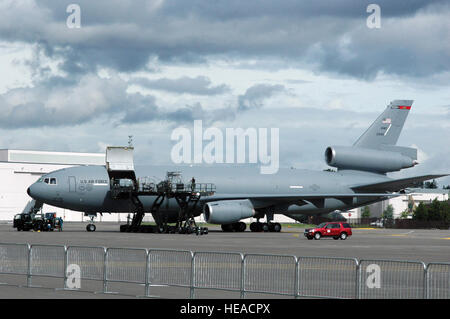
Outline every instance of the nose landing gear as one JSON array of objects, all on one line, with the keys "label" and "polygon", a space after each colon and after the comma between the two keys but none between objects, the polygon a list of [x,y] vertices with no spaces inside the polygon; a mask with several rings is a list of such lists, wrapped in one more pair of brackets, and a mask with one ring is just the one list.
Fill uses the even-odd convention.
[{"label": "nose landing gear", "polygon": [[86,231],[90,232],[94,232],[96,230],[96,226],[94,224],[94,220],[97,216],[97,213],[94,214],[86,213],[85,212],[85,216],[88,216],[90,218],[91,222],[86,227]]}]

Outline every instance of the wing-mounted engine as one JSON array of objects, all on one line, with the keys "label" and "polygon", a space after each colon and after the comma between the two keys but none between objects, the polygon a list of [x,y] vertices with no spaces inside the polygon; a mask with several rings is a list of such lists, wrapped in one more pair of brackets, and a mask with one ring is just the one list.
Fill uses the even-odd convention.
[{"label": "wing-mounted engine", "polygon": [[341,169],[347,169],[367,171],[379,173],[384,173],[396,171],[406,168],[412,167],[418,164],[417,159],[417,150],[411,148],[391,146],[384,149],[373,149],[358,147],[334,146],[329,146],[325,152],[325,160],[328,165]]},{"label": "wing-mounted engine", "polygon": [[204,214],[204,218],[208,223],[219,224],[229,224],[237,222],[242,219],[243,219],[255,216],[256,212],[254,207],[252,203],[248,198],[243,200],[226,200],[211,202],[205,204],[203,214]]}]

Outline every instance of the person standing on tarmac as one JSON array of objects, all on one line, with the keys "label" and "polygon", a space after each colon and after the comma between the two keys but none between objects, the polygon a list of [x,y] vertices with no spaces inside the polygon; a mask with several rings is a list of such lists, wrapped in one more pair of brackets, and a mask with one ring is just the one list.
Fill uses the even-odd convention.
[{"label": "person standing on tarmac", "polygon": [[196,182],[194,177],[192,177],[191,182],[191,189],[193,193],[195,189],[195,182]]}]

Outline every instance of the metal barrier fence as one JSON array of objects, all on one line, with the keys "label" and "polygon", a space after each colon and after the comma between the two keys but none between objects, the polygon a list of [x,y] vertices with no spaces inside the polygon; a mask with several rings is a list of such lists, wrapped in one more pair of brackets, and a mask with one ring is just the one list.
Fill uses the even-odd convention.
[{"label": "metal barrier fence", "polygon": [[358,262],[356,259],[344,258],[308,257],[298,257],[298,296],[305,297],[332,298],[341,298],[352,299],[357,297],[357,276]]},{"label": "metal barrier fence", "polygon": [[63,289],[81,289],[75,285],[83,280],[95,281],[103,284],[102,293],[109,293],[109,283],[125,283],[145,287],[144,296],[151,297],[152,288],[179,287],[189,289],[189,298],[195,298],[196,289],[236,292],[243,299],[249,294],[269,294],[302,298],[334,298],[367,299],[381,298],[450,299],[450,263],[431,263],[427,265],[419,261],[371,260],[360,260],[349,258],[311,257],[301,257],[280,255],[247,254],[223,252],[196,252],[176,250],[121,248],[45,245],[13,244],[0,244],[0,273],[3,277],[12,276],[26,276],[26,287],[32,287],[32,277],[57,278],[64,279]]}]

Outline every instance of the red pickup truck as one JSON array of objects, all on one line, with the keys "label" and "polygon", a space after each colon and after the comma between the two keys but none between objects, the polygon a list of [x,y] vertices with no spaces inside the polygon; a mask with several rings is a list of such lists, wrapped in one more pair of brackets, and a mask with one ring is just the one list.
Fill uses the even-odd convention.
[{"label": "red pickup truck", "polygon": [[332,237],[336,240],[339,239],[344,240],[348,237],[352,235],[351,227],[348,223],[344,222],[325,222],[327,223],[322,223],[315,228],[309,229],[305,229],[304,236],[309,240],[313,239],[318,240],[322,237]]}]

